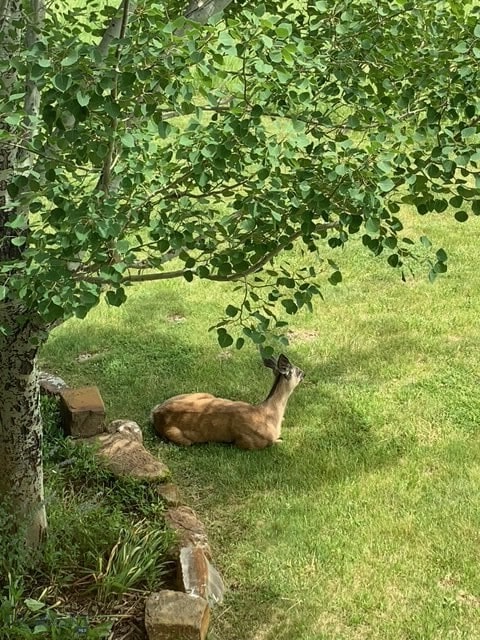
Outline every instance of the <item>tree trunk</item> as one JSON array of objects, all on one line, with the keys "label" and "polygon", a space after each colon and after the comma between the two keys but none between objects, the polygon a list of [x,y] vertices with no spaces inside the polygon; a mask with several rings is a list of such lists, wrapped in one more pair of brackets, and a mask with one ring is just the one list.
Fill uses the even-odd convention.
[{"label": "tree trunk", "polygon": [[0,325],[7,329],[8,336],[0,334],[0,499],[11,514],[13,526],[16,531],[22,531],[27,545],[33,547],[38,545],[46,529],[46,514],[44,502],[42,452],[42,426],[40,410],[40,396],[36,363],[36,358],[41,336],[39,329],[27,321],[23,324],[18,323],[19,311],[16,305],[5,303],[0,305]]}]

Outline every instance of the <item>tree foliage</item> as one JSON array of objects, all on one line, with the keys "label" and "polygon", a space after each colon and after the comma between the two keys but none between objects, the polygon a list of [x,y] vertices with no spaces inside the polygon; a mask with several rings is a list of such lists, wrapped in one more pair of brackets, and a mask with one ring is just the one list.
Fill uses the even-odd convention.
[{"label": "tree foliage", "polygon": [[[105,290],[108,303],[119,306],[126,299],[127,285],[138,280],[180,277],[241,282],[246,291],[242,307],[228,306],[225,323],[241,321],[248,336],[261,341],[264,330],[276,327],[275,306],[280,301],[287,313],[294,313],[320,293],[319,273],[336,285],[342,277],[328,249],[344,246],[352,234],[361,233],[363,244],[375,255],[383,253],[392,267],[404,268],[412,249],[411,240],[402,235],[401,205],[414,205],[420,215],[452,211],[459,222],[480,213],[479,86],[480,34],[478,7],[456,1],[358,0],[229,4],[225,19],[204,25],[185,20],[175,3],[144,1],[118,8],[87,3],[87,7],[68,9],[64,3],[50,3],[42,28],[26,43],[23,34],[32,4],[24,2],[22,13],[3,28],[15,45],[0,62],[2,76],[10,78],[2,87],[0,143],[4,149],[19,149],[18,161],[8,182],[9,216],[1,242],[17,249],[0,263],[0,300],[19,302],[24,310],[48,325],[72,316],[84,317]],[[279,259],[297,246],[318,256],[308,267],[291,268]],[[121,33],[99,48],[107,24],[123,13]],[[38,114],[26,109],[25,98],[33,84],[42,95]],[[431,277],[446,270],[446,254],[440,250],[431,263]],[[221,324],[218,335],[221,345],[231,344],[230,332]]]}]

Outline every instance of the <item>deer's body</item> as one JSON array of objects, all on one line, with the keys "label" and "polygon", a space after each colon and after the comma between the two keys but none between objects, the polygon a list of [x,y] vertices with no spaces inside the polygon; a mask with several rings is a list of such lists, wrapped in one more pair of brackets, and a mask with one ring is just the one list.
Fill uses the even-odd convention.
[{"label": "deer's body", "polygon": [[253,405],[245,402],[228,400],[204,393],[185,394],[173,397],[152,409],[152,419],[155,429],[159,435],[180,445],[190,445],[194,443],[216,442],[233,443],[237,446],[246,449],[261,449],[279,441],[283,416],[288,399],[293,390],[303,378],[303,372],[290,364],[285,356],[280,356],[277,364],[273,359],[266,360],[264,364],[274,370],[276,376],[274,384],[267,398],[261,404]]}]

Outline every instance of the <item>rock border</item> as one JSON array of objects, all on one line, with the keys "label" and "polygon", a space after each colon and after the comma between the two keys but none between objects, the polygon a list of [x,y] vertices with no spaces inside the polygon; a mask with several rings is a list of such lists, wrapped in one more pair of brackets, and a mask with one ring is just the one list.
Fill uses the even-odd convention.
[{"label": "rock border", "polygon": [[79,442],[95,444],[99,459],[114,475],[158,481],[158,493],[166,505],[165,520],[167,527],[174,532],[176,541],[169,552],[174,568],[172,572],[172,588],[149,594],[145,602],[145,626],[148,640],[205,640],[208,632],[211,607],[223,602],[225,586],[221,575],[212,562],[212,554],[205,528],[193,509],[184,504],[179,487],[168,480],[171,474],[167,466],[144,448],[142,431],[136,422],[126,419],[115,420],[105,425],[105,406],[98,387],[71,388],[60,377],[40,371],[39,380],[41,392],[56,398],[60,406],[62,425],[65,432]]}]

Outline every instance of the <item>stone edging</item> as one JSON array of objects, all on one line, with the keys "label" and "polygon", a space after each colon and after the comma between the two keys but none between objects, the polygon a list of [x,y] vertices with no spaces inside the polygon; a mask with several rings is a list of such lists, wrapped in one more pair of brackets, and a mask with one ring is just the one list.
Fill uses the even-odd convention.
[{"label": "stone edging", "polygon": [[174,567],[172,579],[173,588],[150,594],[145,601],[145,624],[148,640],[205,640],[208,631],[211,607],[222,602],[225,588],[221,575],[213,564],[211,551],[204,525],[191,508],[183,504],[179,488],[170,482],[166,482],[170,475],[169,468],[145,449],[141,430],[137,423],[129,420],[115,420],[105,427],[105,407],[97,386],[72,389],[60,378],[47,373],[40,372],[40,387],[43,392],[58,398],[65,432],[80,441],[99,445],[98,454],[103,464],[116,475],[159,481],[158,492],[167,506],[165,521],[167,525],[176,535],[176,544],[170,551]]}]

